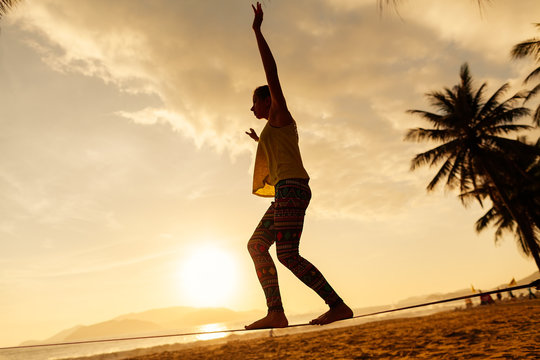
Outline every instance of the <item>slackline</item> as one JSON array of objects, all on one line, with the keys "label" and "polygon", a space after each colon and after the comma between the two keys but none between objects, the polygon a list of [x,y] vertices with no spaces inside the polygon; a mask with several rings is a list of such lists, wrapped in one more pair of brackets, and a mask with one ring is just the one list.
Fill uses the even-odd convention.
[{"label": "slackline", "polygon": [[[263,330],[272,330],[267,328],[265,329],[254,329],[250,330],[242,329],[231,329],[211,331],[201,332],[194,332],[170,334],[129,337],[89,340],[42,344],[7,347],[0,347],[0,350],[6,350],[21,349],[45,347],[62,346],[95,343],[100,343],[120,341],[138,340],[164,338],[169,337],[177,337],[225,333],[230,333]],[[374,312],[358,315],[348,319],[340,320],[342,321],[356,318],[360,318],[393,312],[449,302],[498,293],[534,287],[540,291],[540,278],[529,284],[500,289],[469,295],[440,300],[431,302],[414,305],[392,309]],[[289,325],[287,328],[308,326],[312,324],[306,323]],[[321,326],[319,325],[311,325],[314,326]]]}]

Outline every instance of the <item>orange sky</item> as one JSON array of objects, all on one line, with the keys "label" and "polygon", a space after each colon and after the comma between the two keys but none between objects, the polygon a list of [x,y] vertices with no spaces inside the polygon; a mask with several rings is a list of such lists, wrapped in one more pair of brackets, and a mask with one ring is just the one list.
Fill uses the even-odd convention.
[{"label": "orange sky", "polygon": [[[221,306],[238,310],[263,309],[265,303],[245,246],[269,201],[251,195],[251,170],[256,144],[243,133],[251,127],[260,132],[264,124],[250,113],[252,90],[265,80],[251,27],[252,13],[249,1],[184,1],[26,0],[0,22],[0,196],[0,313],[4,330],[0,335],[0,346],[14,345],[27,339],[42,339],[70,326],[103,321],[120,314],[168,306]],[[453,193],[441,189],[429,194],[424,190],[434,170],[408,171],[411,158],[431,145],[403,142],[406,129],[426,125],[404,111],[408,109],[430,109],[423,94],[457,83],[460,64],[468,62],[477,85],[487,80],[491,92],[508,81],[516,91],[522,88],[522,80],[534,67],[530,61],[512,61],[508,55],[513,44],[538,35],[532,24],[540,12],[539,1],[493,1],[480,12],[474,1],[403,1],[398,15],[390,11],[379,14],[375,0],[265,0],[263,30],[274,53],[288,105],[299,126],[300,144],[314,195],[308,212],[300,252],[318,266],[336,289],[354,307],[391,303],[407,297],[470,287],[487,288],[531,274],[537,267],[519,253],[511,236],[495,247],[491,230],[477,236],[473,224],[484,212],[475,205],[464,208]],[[278,268],[286,310],[291,314],[322,310],[325,304],[279,264]]]}]

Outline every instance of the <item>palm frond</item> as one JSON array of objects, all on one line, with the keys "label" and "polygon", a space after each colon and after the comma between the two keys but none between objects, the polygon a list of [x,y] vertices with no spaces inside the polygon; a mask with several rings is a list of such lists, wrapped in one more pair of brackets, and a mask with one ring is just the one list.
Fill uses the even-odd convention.
[{"label": "palm frond", "polygon": [[[517,120],[524,117],[529,116],[531,112],[529,108],[520,107],[519,108],[501,109],[498,111],[494,112],[493,117],[490,117],[491,123],[490,129],[497,127],[506,125],[510,125]],[[515,124],[516,130],[529,129],[530,127],[529,125],[525,125]]]},{"label": "palm frond", "polygon": [[[528,92],[525,98],[524,103],[528,102],[536,96],[540,91],[540,82],[539,84],[535,86],[532,90]],[[534,123],[538,126],[540,126],[540,104],[539,104],[536,109],[533,115],[533,123]]]},{"label": "palm frond", "polygon": [[490,186],[478,185],[475,180],[472,184],[471,189],[464,190],[457,196],[465,207],[473,199],[478,201],[481,207],[483,207],[483,200],[489,197],[491,191],[489,187]]},{"label": "palm frond", "polygon": [[494,108],[499,105],[499,100],[498,102],[499,97],[503,95],[508,89],[510,84],[506,83],[505,83],[495,91],[491,97],[482,106],[480,111],[477,116],[481,119],[491,112],[492,112]]},{"label": "palm frond", "polygon": [[[530,159],[534,159],[540,155],[540,147],[518,140],[501,137],[492,136],[491,139],[496,146],[496,147],[500,152],[508,154],[517,154],[521,158]],[[515,161],[513,156],[511,161]],[[531,162],[533,160],[527,160],[527,162]]]},{"label": "palm frond", "polygon": [[418,115],[436,127],[439,128],[443,122],[443,116],[433,113],[425,111],[419,110],[407,110],[407,113],[414,114]]},{"label": "palm frond", "polygon": [[[469,161],[466,166],[467,173],[462,176],[467,178],[471,180],[473,190],[484,190],[484,192],[484,194],[478,193],[475,198],[483,208],[482,199],[490,195],[489,186],[485,185],[483,179],[479,175],[474,161]],[[480,180],[480,183],[477,182]],[[488,189],[487,191],[484,189]]]},{"label": "palm frond", "polygon": [[519,249],[523,252],[524,255],[529,256],[531,255],[531,250],[528,245],[523,234],[519,229],[520,228],[516,228],[515,232],[517,240],[518,240]]},{"label": "palm frond", "polygon": [[526,83],[531,80],[535,77],[540,75],[540,67],[538,67],[534,70],[525,78],[524,83]]},{"label": "palm frond", "polygon": [[481,103],[485,88],[486,88],[487,84],[488,83],[483,83],[478,89],[474,97],[473,102],[473,107],[477,108],[481,108],[482,106],[480,105]]},{"label": "palm frond", "polygon": [[394,8],[397,8],[398,3],[402,1],[400,0],[377,0],[379,10],[382,12],[384,9],[385,8],[390,6]]},{"label": "palm frond", "polygon": [[445,93],[435,91],[427,94],[427,98],[431,105],[444,114],[452,113],[454,109],[455,105],[456,95],[449,89],[445,89]]},{"label": "palm frond", "polygon": [[495,218],[497,214],[496,209],[493,207],[487,211],[482,217],[477,220],[475,224],[475,228],[477,232],[480,232],[486,229],[491,223],[495,221]]},{"label": "palm frond", "polygon": [[477,125],[476,128],[480,130],[485,130],[504,124],[510,124],[515,122],[521,118],[530,115],[530,109],[523,107],[516,107],[516,103],[520,100],[526,98],[527,92],[521,92],[516,94],[512,97],[500,103],[495,103],[489,106],[493,106],[495,107],[481,112],[480,120]]},{"label": "palm frond", "polygon": [[16,5],[17,3],[21,1],[22,0],[0,0],[0,18],[1,20],[2,16],[6,15],[10,9]]},{"label": "palm frond", "polygon": [[540,105],[539,105],[536,110],[533,117],[533,120],[537,126],[540,126]]},{"label": "palm frond", "polygon": [[420,154],[416,155],[411,162],[411,170],[415,170],[417,167],[428,164],[430,166],[434,166],[446,158],[450,158],[455,151],[457,145],[457,141],[452,141],[441,145],[435,148]]},{"label": "palm frond", "polygon": [[514,220],[509,216],[501,216],[496,223],[497,227],[495,234],[495,243],[498,243],[503,237],[505,233],[513,234],[515,238],[517,238],[521,248],[523,248],[523,239],[518,229]]},{"label": "palm frond", "polygon": [[[540,82],[539,84],[535,86],[532,90],[529,91],[525,97],[524,103],[526,103],[536,96],[540,90]],[[539,68],[540,70],[540,67]]]},{"label": "palm frond", "polygon": [[434,129],[414,128],[416,129],[410,129],[405,136],[405,140],[410,141],[420,142],[426,140],[441,142],[454,138],[451,133],[447,130]]},{"label": "palm frond", "polygon": [[461,66],[460,71],[460,75],[461,85],[460,83],[459,89],[465,93],[471,93],[472,85],[472,79],[469,68],[468,63],[465,63]]},{"label": "palm frond", "polygon": [[461,150],[456,154],[455,159],[450,170],[447,174],[447,180],[446,184],[448,188],[453,188],[455,184],[459,183],[461,192],[467,191],[470,187],[469,182],[466,176],[461,176],[465,171],[464,163],[466,156],[466,151]]},{"label": "palm frond", "polygon": [[[451,159],[447,159],[443,165],[439,170],[435,176],[431,181],[426,188],[428,191],[432,191],[436,186],[450,171],[453,166],[453,163]],[[447,186],[451,187],[451,183],[450,185],[447,181]],[[432,165],[434,165],[433,162]]]},{"label": "palm frond", "polygon": [[535,60],[538,61],[540,60],[540,38],[532,38],[519,43],[512,48],[511,52],[511,56],[515,59],[527,57],[532,55]]},{"label": "palm frond", "polygon": [[487,211],[483,216],[476,221],[475,226],[476,231],[480,232],[486,229],[491,225],[496,227],[495,235],[494,239],[496,243],[500,241],[503,237],[505,233],[509,233],[514,235],[517,238],[521,248],[522,248],[522,243],[520,239],[519,241],[520,235],[516,223],[510,215],[506,208],[497,207],[495,205]]},{"label": "palm frond", "polygon": [[[522,124],[504,124],[502,125],[495,126],[485,130],[487,137],[492,136],[512,133],[517,132],[524,130],[530,130],[534,128],[530,125]],[[530,114],[530,111],[527,111],[523,116]],[[510,110],[507,112],[511,113],[514,111]],[[513,115],[509,114],[506,116],[510,117]]]}]

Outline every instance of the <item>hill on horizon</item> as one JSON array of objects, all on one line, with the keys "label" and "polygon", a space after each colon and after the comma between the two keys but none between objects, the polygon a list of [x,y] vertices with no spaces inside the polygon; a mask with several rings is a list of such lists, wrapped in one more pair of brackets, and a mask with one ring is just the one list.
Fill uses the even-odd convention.
[{"label": "hill on horizon", "polygon": [[261,316],[261,311],[257,310],[237,312],[226,308],[199,308],[178,306],[165,308],[153,309],[141,312],[124,314],[107,321],[89,325],[79,325],[62,331],[49,338],[41,341],[31,340],[23,342],[20,346],[90,340],[112,338],[162,334],[212,323],[218,323],[236,321],[240,321]]},{"label": "hill on horizon", "polygon": [[[162,334],[212,323],[248,321],[261,316],[265,311],[261,310],[243,311],[239,312],[224,308],[200,308],[180,306],[174,307],[162,308],[120,315],[110,320],[90,325],[79,325],[62,331],[47,339],[40,341],[31,340],[23,342],[20,346],[54,343],[134,336]],[[383,310],[393,307],[402,307],[472,294],[471,289],[467,288],[448,293],[440,293],[411,297],[400,301],[393,305],[380,305],[354,309],[356,314]],[[528,284],[535,280],[540,278],[540,272],[536,272],[516,282],[518,286]],[[507,283],[492,289],[509,287]],[[292,314],[291,318],[296,317]],[[481,289],[487,291],[490,289]]]},{"label": "hill on horizon", "polygon": [[[472,294],[472,288],[464,288],[466,289],[455,290],[457,291],[446,293],[436,293],[427,295],[410,297],[402,300],[396,303],[397,307],[411,306],[412,305],[428,302],[432,302],[451,298],[464,296]],[[535,280],[540,278],[540,272],[537,271],[526,277],[516,281],[516,285],[512,286],[519,286],[529,284]],[[491,288],[480,288],[476,290],[489,291],[499,289],[503,289],[509,287],[509,283],[507,283]]]}]

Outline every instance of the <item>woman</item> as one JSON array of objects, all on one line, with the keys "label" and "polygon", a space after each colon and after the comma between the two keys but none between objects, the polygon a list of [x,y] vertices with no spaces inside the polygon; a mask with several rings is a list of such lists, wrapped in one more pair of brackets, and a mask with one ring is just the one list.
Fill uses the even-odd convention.
[{"label": "woman", "polygon": [[268,312],[265,317],[247,326],[246,329],[279,328],[288,326],[288,321],[285,315],[280,294],[276,268],[268,250],[275,241],[279,261],[295,274],[302,282],[314,290],[329,306],[330,310],[309,323],[321,325],[353,317],[353,313],[328,283],[318,269],[299,255],[299,243],[306,209],[311,198],[311,192],[308,184],[309,176],[303,166],[298,144],[298,136],[295,122],[288,110],[279,80],[275,61],[261,30],[263,15],[261,4],[257,1],[257,7],[252,6],[254,13],[253,27],[266,76],[268,84],[256,89],[253,96],[253,105],[251,110],[258,119],[266,119],[267,123],[259,138],[253,129],[245,133],[258,142],[253,181],[253,193],[260,196],[275,198],[256,229],[248,244],[248,249],[254,262],[256,271],[267,301]]}]

